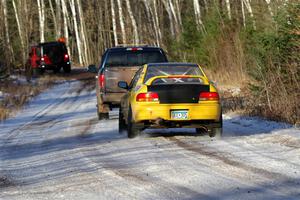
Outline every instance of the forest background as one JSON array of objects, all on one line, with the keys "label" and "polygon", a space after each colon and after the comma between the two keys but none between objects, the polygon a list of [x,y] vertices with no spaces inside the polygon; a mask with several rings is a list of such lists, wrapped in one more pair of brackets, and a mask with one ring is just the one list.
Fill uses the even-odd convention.
[{"label": "forest background", "polygon": [[24,70],[30,47],[41,42],[52,41],[64,37],[74,64],[84,66],[95,63],[99,63],[101,55],[106,48],[123,44],[146,44],[160,46],[166,50],[170,61],[197,62],[209,71],[209,75],[221,85],[231,85],[243,88],[246,92],[243,98],[246,104],[243,109],[249,114],[258,115],[276,120],[289,122],[295,124],[300,122],[300,4],[299,0],[0,0],[0,65],[5,67],[8,73]]}]

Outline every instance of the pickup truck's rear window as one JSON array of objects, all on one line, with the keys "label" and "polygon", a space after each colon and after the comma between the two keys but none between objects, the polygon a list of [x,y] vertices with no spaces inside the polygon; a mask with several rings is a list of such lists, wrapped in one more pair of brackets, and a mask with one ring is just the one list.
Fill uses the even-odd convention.
[{"label": "pickup truck's rear window", "polygon": [[111,52],[109,53],[107,59],[105,67],[106,66],[112,67],[119,66],[140,66],[149,63],[154,63],[167,62],[166,58],[161,52],[157,51],[126,51],[124,52]]}]

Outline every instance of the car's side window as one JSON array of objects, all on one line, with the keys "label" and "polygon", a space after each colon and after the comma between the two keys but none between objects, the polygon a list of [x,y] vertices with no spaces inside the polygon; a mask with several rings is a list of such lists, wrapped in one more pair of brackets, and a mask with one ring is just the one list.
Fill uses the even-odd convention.
[{"label": "car's side window", "polygon": [[133,78],[129,86],[130,89],[134,88],[136,85],[139,79],[143,68],[140,68],[136,73]]}]

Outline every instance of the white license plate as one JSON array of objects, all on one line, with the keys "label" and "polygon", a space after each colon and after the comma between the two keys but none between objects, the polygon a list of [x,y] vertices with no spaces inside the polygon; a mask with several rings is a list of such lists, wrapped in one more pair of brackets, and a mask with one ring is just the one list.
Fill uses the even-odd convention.
[{"label": "white license plate", "polygon": [[187,120],[188,118],[188,111],[186,110],[172,110],[171,113],[171,119],[180,120]]}]

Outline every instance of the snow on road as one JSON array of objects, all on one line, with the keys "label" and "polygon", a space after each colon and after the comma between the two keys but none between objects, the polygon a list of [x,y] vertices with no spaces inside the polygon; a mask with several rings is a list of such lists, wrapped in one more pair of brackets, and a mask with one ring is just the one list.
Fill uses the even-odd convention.
[{"label": "snow on road", "polygon": [[209,199],[265,199],[269,200],[280,199],[300,199],[300,131],[288,125],[262,120],[258,118],[248,118],[231,115],[224,115],[224,138],[220,140],[212,140],[206,136],[195,136],[192,129],[146,130],[140,137],[133,139],[127,139],[126,135],[118,133],[118,110],[113,110],[110,114],[110,119],[102,121],[96,120],[95,93],[92,87],[80,81],[71,80],[59,84],[38,96],[22,111],[15,117],[0,124],[0,199]]}]

